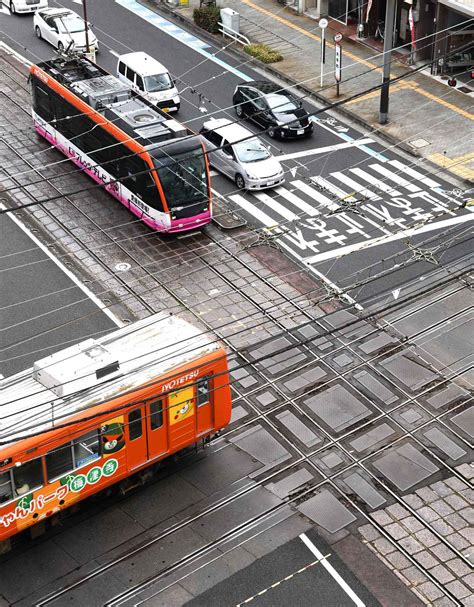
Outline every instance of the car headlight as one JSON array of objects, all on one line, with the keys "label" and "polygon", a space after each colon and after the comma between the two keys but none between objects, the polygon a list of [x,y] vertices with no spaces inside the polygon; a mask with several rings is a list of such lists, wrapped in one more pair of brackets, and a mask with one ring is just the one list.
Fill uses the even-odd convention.
[{"label": "car headlight", "polygon": [[282,128],[286,130],[288,130],[290,127],[287,125],[282,125]]},{"label": "car headlight", "polygon": [[179,96],[175,96],[174,98],[173,96],[173,100],[175,104],[178,104],[180,102],[180,98]]}]

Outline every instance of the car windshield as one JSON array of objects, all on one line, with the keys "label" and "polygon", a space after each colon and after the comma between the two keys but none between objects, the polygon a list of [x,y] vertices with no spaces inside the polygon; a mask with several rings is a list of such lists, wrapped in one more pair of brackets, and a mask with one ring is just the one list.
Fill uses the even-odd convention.
[{"label": "car windshield", "polygon": [[234,144],[233,148],[240,161],[244,163],[249,162],[256,162],[264,160],[270,157],[271,155],[269,151],[259,139],[256,138]]},{"label": "car windshield", "polygon": [[145,77],[145,87],[148,92],[156,92],[173,88],[173,83],[168,73],[163,73]]},{"label": "car windshield", "polygon": [[59,31],[62,33],[77,33],[85,31],[84,21],[78,17],[74,15],[65,16],[58,20],[59,24]]},{"label": "car windshield", "polygon": [[287,95],[273,94],[269,94],[265,96],[265,97],[270,108],[271,109],[279,113],[291,112],[298,108],[299,104],[297,100],[291,96]]},{"label": "car windshield", "polygon": [[199,148],[174,155],[165,160],[166,166],[163,166],[164,158],[155,159],[155,165],[158,170],[158,174],[166,199],[169,208],[174,209],[178,207],[189,206],[207,198],[208,196],[208,190],[205,161],[202,148]]}]

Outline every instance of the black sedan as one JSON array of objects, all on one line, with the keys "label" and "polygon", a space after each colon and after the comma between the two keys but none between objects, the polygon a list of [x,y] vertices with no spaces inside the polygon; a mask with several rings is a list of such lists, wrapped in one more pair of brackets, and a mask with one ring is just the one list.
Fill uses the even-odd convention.
[{"label": "black sedan", "polygon": [[274,83],[267,81],[252,81],[238,84],[233,95],[233,102],[236,113],[239,118],[247,117],[267,130],[270,137],[278,137],[286,139],[307,136],[313,132],[313,124],[299,98]]}]

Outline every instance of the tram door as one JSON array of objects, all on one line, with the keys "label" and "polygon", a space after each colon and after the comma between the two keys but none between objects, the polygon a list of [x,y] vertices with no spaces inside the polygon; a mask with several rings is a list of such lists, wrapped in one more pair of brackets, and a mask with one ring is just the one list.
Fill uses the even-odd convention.
[{"label": "tram door", "polygon": [[213,405],[215,399],[213,393],[211,396],[211,382],[208,377],[204,377],[197,382],[196,389],[197,417],[197,436],[205,434],[214,427]]},{"label": "tram door", "polygon": [[155,399],[148,401],[146,409],[147,413],[146,427],[147,427],[148,453],[149,459],[153,459],[165,453],[168,449],[168,429],[166,421],[166,415],[164,415],[164,399]]},{"label": "tram door", "polygon": [[145,426],[144,422],[145,418],[145,406],[139,406],[129,411],[127,415],[126,425],[127,443],[127,455],[128,469],[131,470],[146,462],[147,460],[147,440]]}]

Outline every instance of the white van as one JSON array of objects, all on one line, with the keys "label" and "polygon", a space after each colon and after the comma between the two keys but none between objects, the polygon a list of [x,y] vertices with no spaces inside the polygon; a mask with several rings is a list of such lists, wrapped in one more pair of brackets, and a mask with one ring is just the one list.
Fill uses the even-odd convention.
[{"label": "white van", "polygon": [[136,90],[140,92],[159,107],[165,111],[178,111],[180,106],[180,98],[175,85],[167,69],[155,59],[144,52],[133,52],[119,56],[117,67],[117,77],[131,86]]}]

